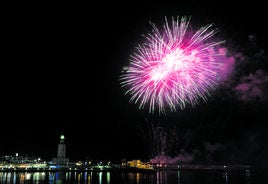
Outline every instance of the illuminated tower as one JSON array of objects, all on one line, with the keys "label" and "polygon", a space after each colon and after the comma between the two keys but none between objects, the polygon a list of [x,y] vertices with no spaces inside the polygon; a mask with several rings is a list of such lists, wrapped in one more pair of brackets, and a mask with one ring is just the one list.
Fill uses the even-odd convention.
[{"label": "illuminated tower", "polygon": [[66,156],[66,145],[64,139],[65,139],[64,135],[61,135],[60,138],[60,144],[59,142],[58,147],[57,158],[65,158]]},{"label": "illuminated tower", "polygon": [[68,165],[69,161],[69,158],[66,158],[66,148],[65,139],[64,135],[61,135],[60,138],[60,143],[58,144],[57,157],[58,158],[53,158],[53,162],[54,164],[63,165]]}]

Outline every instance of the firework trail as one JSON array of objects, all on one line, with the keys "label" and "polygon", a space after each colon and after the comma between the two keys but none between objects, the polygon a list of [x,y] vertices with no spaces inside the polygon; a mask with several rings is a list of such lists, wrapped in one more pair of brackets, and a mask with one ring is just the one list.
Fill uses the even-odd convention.
[{"label": "firework trail", "polygon": [[120,77],[120,83],[122,88],[127,87],[126,94],[131,95],[130,102],[139,103],[139,108],[143,109],[147,103],[150,113],[158,109],[159,113],[165,112],[165,107],[169,107],[170,111],[175,111],[179,107],[183,110],[188,103],[194,106],[198,103],[199,99],[206,101],[212,89],[215,89],[220,82],[222,78],[224,67],[224,56],[220,50],[219,45],[225,41],[215,41],[211,38],[219,31],[212,28],[212,24],[206,25],[195,32],[189,30],[190,18],[184,17],[177,17],[176,21],[173,17],[170,24],[166,17],[162,32],[152,22],[152,32],[144,36],[145,42],[137,46],[135,52],[130,57],[130,62],[129,66],[124,68]]}]

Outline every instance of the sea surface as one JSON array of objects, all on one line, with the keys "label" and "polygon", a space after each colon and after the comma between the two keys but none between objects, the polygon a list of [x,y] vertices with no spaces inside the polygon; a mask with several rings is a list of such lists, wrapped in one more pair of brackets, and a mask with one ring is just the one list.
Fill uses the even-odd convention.
[{"label": "sea surface", "polygon": [[3,184],[72,184],[268,184],[268,174],[267,170],[258,170],[253,171],[247,170],[237,170],[228,172],[216,170],[166,170],[168,171],[144,172],[101,171],[72,172],[0,172],[0,183]]}]

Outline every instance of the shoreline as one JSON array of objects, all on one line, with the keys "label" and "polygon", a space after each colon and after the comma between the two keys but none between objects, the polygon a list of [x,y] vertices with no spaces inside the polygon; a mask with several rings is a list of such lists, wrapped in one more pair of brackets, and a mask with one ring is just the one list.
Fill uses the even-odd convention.
[{"label": "shoreline", "polygon": [[248,165],[228,165],[230,166],[222,165],[172,165],[165,165],[161,167],[157,167],[150,169],[146,169],[134,167],[113,167],[113,166],[105,168],[89,167],[72,167],[64,166],[57,168],[2,168],[1,167],[0,172],[104,172],[108,171],[133,172],[150,172],[165,171],[194,170],[218,170],[222,171],[243,170],[252,170],[257,169]]}]

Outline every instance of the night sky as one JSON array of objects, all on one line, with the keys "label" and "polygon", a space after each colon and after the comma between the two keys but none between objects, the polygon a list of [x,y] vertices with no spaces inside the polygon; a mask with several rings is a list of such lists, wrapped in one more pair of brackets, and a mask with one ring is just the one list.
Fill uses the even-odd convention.
[{"label": "night sky", "polygon": [[[268,122],[267,108],[268,104],[268,87],[267,40],[266,11],[264,3],[237,3],[225,1],[200,2],[182,1],[178,0],[149,3],[134,1],[127,1],[123,3],[109,3],[100,1],[93,4],[17,4],[7,5],[1,29],[4,30],[1,41],[2,45],[1,115],[0,156],[7,154],[12,155],[16,153],[40,156],[48,161],[56,156],[58,142],[61,134],[65,134],[67,146],[67,156],[72,160],[90,158],[95,159],[148,158],[149,154],[139,133],[140,127],[146,128],[146,122],[156,122],[165,127],[171,127],[175,126],[181,130],[190,132],[188,151],[199,150],[204,152],[204,145],[219,145],[218,148],[231,149],[234,159],[240,157],[237,153],[243,152],[251,158],[253,154],[260,159],[267,159],[268,148],[266,144],[267,140]],[[144,34],[151,30],[150,21],[162,26],[165,16],[185,16],[191,16],[191,23],[197,26],[212,23],[221,30],[219,34],[226,40],[226,46],[231,56],[240,53],[248,59],[243,63],[237,62],[230,78],[225,84],[212,93],[207,102],[202,102],[192,109],[189,105],[186,109],[164,115],[149,114],[147,109],[139,110],[137,105],[129,103],[129,96],[125,96],[124,92],[119,83],[119,76],[123,67],[129,64],[129,56]],[[261,91],[258,96],[251,95],[249,91],[238,91],[236,86],[243,83],[254,86],[257,90]]]}]

